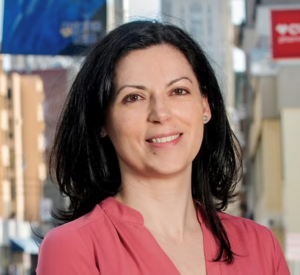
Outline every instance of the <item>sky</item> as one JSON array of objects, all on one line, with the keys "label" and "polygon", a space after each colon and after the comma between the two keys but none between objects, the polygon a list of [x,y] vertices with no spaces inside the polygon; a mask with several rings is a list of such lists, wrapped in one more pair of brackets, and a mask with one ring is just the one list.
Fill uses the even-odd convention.
[{"label": "sky", "polygon": [[[156,17],[157,10],[159,12],[160,0],[143,1],[139,0],[126,0],[127,6],[126,8],[129,10],[127,16],[131,17],[136,17],[137,13],[141,17]],[[233,24],[240,24],[245,17],[244,0],[231,0],[232,10],[232,20]],[[233,52],[234,64],[234,71],[245,71],[245,60],[244,53],[239,49],[235,48]],[[4,0],[0,0],[0,42],[2,39],[2,26],[3,10],[3,6]]]}]

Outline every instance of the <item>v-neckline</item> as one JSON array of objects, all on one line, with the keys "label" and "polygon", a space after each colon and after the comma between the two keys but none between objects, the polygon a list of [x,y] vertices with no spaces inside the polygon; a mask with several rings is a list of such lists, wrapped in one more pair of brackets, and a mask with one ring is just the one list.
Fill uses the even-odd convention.
[{"label": "v-neckline", "polygon": [[[179,271],[171,259],[167,254],[163,248],[160,245],[154,236],[149,229],[145,226],[143,226],[144,228],[147,232],[149,236],[152,240],[155,245],[156,245],[157,249],[158,252],[159,250],[162,257],[163,257],[165,262],[168,262],[168,266],[172,266],[172,268],[174,271],[170,274],[175,275],[181,275]],[[169,270],[168,272],[170,272]]]},{"label": "v-neckline", "polygon": [[[160,245],[154,236],[150,231],[144,224],[144,219],[141,213],[137,210],[120,202],[113,197],[109,197],[100,203],[104,209],[108,209],[120,218],[127,221],[140,224],[145,230],[156,246],[158,251],[160,251],[161,257],[163,257],[173,271],[172,274],[177,275],[181,275],[179,271],[171,259]],[[206,275],[221,275],[220,263],[213,261],[217,254],[217,247],[216,242],[212,234],[206,225],[203,219],[201,212],[201,204],[197,201],[197,217],[202,231],[203,245],[205,261]]]},{"label": "v-neckline", "polygon": [[[215,262],[212,260],[216,257],[217,249],[216,243],[212,234],[206,225],[201,214],[201,209],[200,211],[201,206],[199,202],[197,202],[197,217],[202,231],[203,245],[204,252],[205,262],[206,275],[221,275],[221,271],[219,262]],[[172,275],[181,275],[181,274],[178,269],[162,247],[160,245],[154,236],[148,228],[144,225],[143,226],[153,240],[153,241],[164,258],[166,262],[167,261],[174,271],[173,270]]]},{"label": "v-neckline", "polygon": [[218,249],[215,238],[214,237],[204,221],[203,217],[201,213],[201,205],[198,201],[197,203],[198,207],[197,208],[197,214],[198,220],[202,230],[203,245],[205,258],[206,271],[206,275],[221,275],[221,271],[220,262],[215,262],[213,261],[218,253]]}]

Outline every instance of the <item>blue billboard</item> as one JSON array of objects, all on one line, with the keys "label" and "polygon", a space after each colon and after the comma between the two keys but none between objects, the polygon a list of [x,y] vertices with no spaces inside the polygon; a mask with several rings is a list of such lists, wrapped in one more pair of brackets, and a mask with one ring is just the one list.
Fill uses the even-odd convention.
[{"label": "blue billboard", "polygon": [[78,54],[101,38],[105,32],[106,26],[106,0],[4,0],[4,11],[3,32],[1,49],[1,53],[15,54],[52,55],[71,55]]}]

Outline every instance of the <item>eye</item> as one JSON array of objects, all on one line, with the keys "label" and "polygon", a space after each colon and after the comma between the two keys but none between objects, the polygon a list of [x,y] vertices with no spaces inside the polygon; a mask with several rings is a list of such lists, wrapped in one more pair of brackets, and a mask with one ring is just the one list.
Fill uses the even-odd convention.
[{"label": "eye", "polygon": [[136,94],[132,94],[128,95],[127,97],[125,97],[124,101],[127,102],[134,102],[142,99],[142,97],[140,95]]},{"label": "eye", "polygon": [[179,95],[184,95],[188,94],[188,91],[184,89],[180,88],[174,90],[173,89],[172,94]]}]

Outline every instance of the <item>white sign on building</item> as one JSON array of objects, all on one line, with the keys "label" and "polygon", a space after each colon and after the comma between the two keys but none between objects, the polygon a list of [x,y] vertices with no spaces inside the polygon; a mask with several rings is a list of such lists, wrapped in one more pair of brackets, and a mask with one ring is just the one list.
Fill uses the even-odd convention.
[{"label": "white sign on building", "polygon": [[289,261],[300,261],[300,233],[287,233],[286,236],[286,259]]}]

